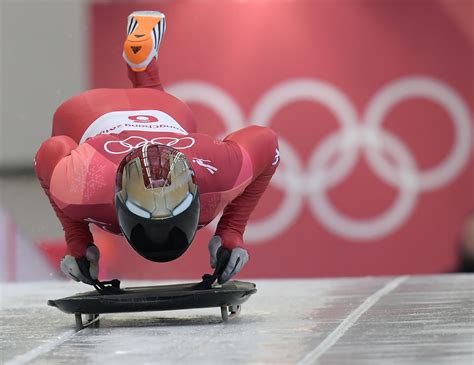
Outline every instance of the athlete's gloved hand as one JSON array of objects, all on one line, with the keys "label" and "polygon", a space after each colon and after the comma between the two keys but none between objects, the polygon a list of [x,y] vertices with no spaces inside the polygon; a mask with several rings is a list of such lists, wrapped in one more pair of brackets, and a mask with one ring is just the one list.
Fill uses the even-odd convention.
[{"label": "athlete's gloved hand", "polygon": [[[223,272],[218,279],[219,284],[223,284],[229,280],[238,273],[240,272],[249,259],[249,255],[246,249],[239,247],[235,247],[237,248],[232,249],[229,260]],[[210,254],[210,264],[212,268],[215,268],[217,264],[218,256],[217,252],[222,245],[221,236],[214,236],[210,241],[208,246]]]},{"label": "athlete's gloved hand", "polygon": [[89,284],[93,284],[91,280],[95,280],[98,278],[100,253],[98,247],[91,243],[88,247],[86,251],[85,256],[77,258],[71,255],[66,255],[62,260],[60,264],[61,269],[64,274],[68,276],[72,279],[76,281],[80,281]]}]

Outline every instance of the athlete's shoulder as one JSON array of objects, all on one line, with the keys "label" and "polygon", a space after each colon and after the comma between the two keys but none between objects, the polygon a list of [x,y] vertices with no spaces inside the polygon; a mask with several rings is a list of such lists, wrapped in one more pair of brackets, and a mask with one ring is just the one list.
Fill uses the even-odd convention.
[{"label": "athlete's shoulder", "polygon": [[[231,141],[223,141],[206,134],[200,133],[192,133],[185,137],[192,141],[193,145],[189,150],[183,149],[182,151],[192,163],[200,188],[201,192],[205,193],[212,192],[221,192],[233,188],[237,180],[242,167],[243,159],[242,151],[237,144]],[[185,143],[182,137],[179,143]]]},{"label": "athlete's shoulder", "polygon": [[[117,166],[115,162],[109,159],[102,153],[98,150],[94,144],[88,142],[78,145],[71,153],[60,160],[54,170],[51,177],[51,193],[57,204],[62,208],[67,205],[76,204],[108,204],[111,200],[111,193],[115,179],[115,174]],[[101,139],[105,137],[100,136],[95,139]]]}]

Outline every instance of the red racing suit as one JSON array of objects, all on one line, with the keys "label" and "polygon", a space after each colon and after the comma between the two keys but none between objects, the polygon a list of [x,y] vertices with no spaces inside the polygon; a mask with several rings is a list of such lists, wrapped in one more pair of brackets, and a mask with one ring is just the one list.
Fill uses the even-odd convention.
[{"label": "red racing suit", "polygon": [[131,150],[150,142],[164,143],[181,151],[192,164],[200,192],[201,206],[199,227],[205,226],[223,211],[215,233],[221,237],[224,247],[231,249],[243,245],[243,234],[249,217],[267,186],[279,162],[277,135],[269,128],[258,126],[250,126],[237,131],[220,140],[197,132],[196,123],[190,110],[185,103],[163,91],[158,76],[158,69],[152,61],[145,72],[135,73],[129,69],[129,76],[135,88],[127,89],[96,89],[87,91],[64,102],[57,110],[54,116],[52,137],[42,144],[35,158],[36,174],[63,227],[67,244],[66,253],[77,257],[83,256],[89,243],[94,241],[88,224],[94,224],[105,230],[120,235],[114,204],[116,171],[123,157]]}]

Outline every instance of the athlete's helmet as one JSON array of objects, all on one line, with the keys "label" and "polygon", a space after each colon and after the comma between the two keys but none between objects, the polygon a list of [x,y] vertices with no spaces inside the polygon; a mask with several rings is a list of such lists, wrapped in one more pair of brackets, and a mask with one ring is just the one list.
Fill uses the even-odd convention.
[{"label": "athlete's helmet", "polygon": [[145,146],[134,149],[123,159],[117,171],[115,201],[117,215],[119,224],[123,233],[134,250],[147,259],[153,261],[165,262],[176,259],[185,252],[193,240],[198,224],[200,208],[200,203],[198,187],[195,182],[193,169],[184,154],[169,146],[158,144],[146,144]]},{"label": "athlete's helmet", "polygon": [[163,38],[166,28],[166,19],[163,13],[156,11],[137,11],[132,13],[128,16],[127,33],[127,37],[124,43],[123,56],[126,61],[133,71],[138,72],[144,71],[153,58],[157,58],[160,44]]}]

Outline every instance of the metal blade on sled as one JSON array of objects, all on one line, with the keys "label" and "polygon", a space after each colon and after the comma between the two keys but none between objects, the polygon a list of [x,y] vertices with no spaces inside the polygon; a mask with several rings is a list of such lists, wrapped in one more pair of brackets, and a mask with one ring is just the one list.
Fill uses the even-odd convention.
[{"label": "metal blade on sled", "polygon": [[[76,320],[76,331],[91,325],[98,326],[100,313],[113,313],[191,309],[215,307],[220,307],[223,321],[227,321],[238,316],[242,305],[249,297],[257,291],[255,284],[250,282],[232,281],[220,285],[215,282],[226,266],[230,255],[229,250],[222,250],[216,269],[212,275],[206,274],[200,283],[191,283],[140,287],[120,288],[120,283],[117,279],[106,283],[90,279],[97,291],[82,292],[68,297],[47,301],[48,305],[56,307],[66,313],[74,313]],[[82,315],[87,315],[87,321],[83,322]]]}]

